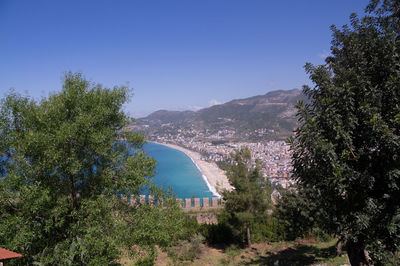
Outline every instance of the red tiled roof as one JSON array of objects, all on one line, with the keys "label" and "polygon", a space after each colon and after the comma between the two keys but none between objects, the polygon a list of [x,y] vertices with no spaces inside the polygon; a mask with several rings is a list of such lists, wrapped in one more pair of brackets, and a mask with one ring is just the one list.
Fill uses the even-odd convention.
[{"label": "red tiled roof", "polygon": [[4,248],[0,248],[0,260],[16,258],[24,257],[22,255],[5,249]]}]

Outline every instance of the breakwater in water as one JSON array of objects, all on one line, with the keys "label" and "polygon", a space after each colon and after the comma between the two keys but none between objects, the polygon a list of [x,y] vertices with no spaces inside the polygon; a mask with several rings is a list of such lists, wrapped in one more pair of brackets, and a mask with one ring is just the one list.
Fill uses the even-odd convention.
[{"label": "breakwater in water", "polygon": [[[178,198],[176,199],[183,211],[202,211],[215,209],[219,209],[224,207],[224,202],[220,198],[216,197],[209,198],[207,197],[202,198],[188,198],[182,199]],[[129,201],[125,196],[120,197],[125,201],[128,201],[131,206],[135,206],[140,204],[144,204],[157,205],[162,204],[162,201],[156,199],[151,195],[141,195],[138,197],[130,197]]]}]

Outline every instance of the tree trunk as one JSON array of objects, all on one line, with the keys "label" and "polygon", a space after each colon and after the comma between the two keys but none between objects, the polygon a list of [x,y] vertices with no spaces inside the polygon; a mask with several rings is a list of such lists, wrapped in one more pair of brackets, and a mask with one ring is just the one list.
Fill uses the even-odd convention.
[{"label": "tree trunk", "polygon": [[363,266],[368,265],[368,261],[366,256],[365,253],[365,245],[361,243],[356,243],[352,241],[348,241],[347,244],[347,251],[349,259],[350,262],[352,266]]},{"label": "tree trunk", "polygon": [[250,229],[250,225],[248,224],[246,225],[247,235],[248,247],[251,248],[251,240]]},{"label": "tree trunk", "polygon": [[77,198],[75,186],[75,175],[73,175],[70,177],[71,185],[71,205],[72,209],[77,209]]},{"label": "tree trunk", "polygon": [[339,256],[343,256],[343,248],[344,242],[342,238],[340,238],[336,244],[336,255]]}]

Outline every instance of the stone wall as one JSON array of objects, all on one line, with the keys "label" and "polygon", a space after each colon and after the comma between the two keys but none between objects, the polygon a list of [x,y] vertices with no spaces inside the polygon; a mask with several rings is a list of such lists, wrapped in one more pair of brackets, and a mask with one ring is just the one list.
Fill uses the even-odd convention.
[{"label": "stone wall", "polygon": [[[197,211],[217,209],[223,208],[223,201],[215,196],[211,198],[206,197],[201,199],[199,198],[187,198],[183,199],[177,198],[177,200],[184,211]],[[133,197],[130,198],[129,202],[131,206],[138,204],[160,204],[160,202],[154,200],[154,198],[151,194],[146,197],[146,195],[141,195],[137,198]],[[127,197],[120,197],[124,200],[127,201]]]},{"label": "stone wall", "polygon": [[223,204],[222,200],[216,197],[211,198],[211,202],[209,197],[205,197],[207,198],[202,198],[202,200],[199,198],[187,198],[183,200],[181,199],[177,199],[181,202],[181,206],[184,211],[193,211],[206,210],[223,208]]},{"label": "stone wall", "polygon": [[204,212],[199,212],[195,213],[189,213],[188,215],[191,217],[196,219],[199,224],[204,224],[202,223],[211,224],[218,224],[218,220],[217,215],[215,212],[208,212],[210,213]]}]

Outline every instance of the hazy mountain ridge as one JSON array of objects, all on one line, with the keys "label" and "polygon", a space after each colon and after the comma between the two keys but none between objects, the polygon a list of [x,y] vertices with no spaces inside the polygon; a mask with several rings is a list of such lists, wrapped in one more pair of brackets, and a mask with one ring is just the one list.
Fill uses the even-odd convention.
[{"label": "hazy mountain ridge", "polygon": [[195,111],[173,111],[163,110],[159,110],[152,113],[148,116],[146,118],[138,119],[140,120],[157,121],[164,124],[167,123],[172,123],[190,118],[195,115]]},{"label": "hazy mountain ridge", "polygon": [[217,105],[202,109],[196,112],[192,111],[174,111],[160,110],[155,112],[144,118],[138,119],[136,127],[143,131],[150,136],[168,134],[178,134],[189,130],[199,132],[207,132],[208,135],[219,134],[223,131],[226,133],[228,139],[249,139],[257,140],[258,138],[269,139],[283,139],[292,135],[293,130],[297,127],[296,111],[294,107],[297,100],[305,99],[300,89],[293,89],[291,90],[281,90],[269,92],[264,95],[260,95],[242,99],[236,99],[223,104]]}]

